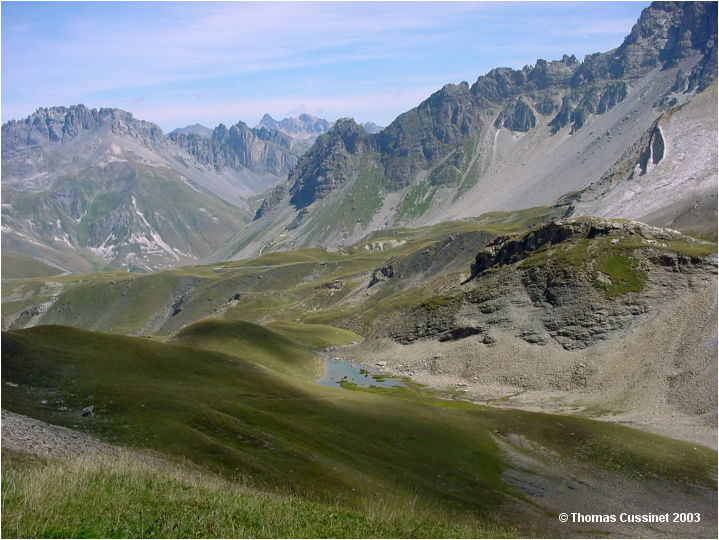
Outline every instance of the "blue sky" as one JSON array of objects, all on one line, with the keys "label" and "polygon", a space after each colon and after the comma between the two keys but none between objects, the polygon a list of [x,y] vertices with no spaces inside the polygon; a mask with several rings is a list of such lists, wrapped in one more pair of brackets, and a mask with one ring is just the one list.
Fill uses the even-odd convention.
[{"label": "blue sky", "polygon": [[2,2],[2,122],[27,116],[39,107],[83,103],[90,107],[118,107],[132,112],[136,117],[159,124],[165,131],[196,122],[212,127],[244,121],[253,127],[265,112],[278,119],[305,112],[332,120],[346,116],[385,125],[400,113],[409,110],[447,82],[473,81],[496,66],[520,68],[540,58],[551,60],[573,53],[581,60],[586,54],[608,51],[621,43],[648,2],[319,2],[311,3],[289,2]]}]

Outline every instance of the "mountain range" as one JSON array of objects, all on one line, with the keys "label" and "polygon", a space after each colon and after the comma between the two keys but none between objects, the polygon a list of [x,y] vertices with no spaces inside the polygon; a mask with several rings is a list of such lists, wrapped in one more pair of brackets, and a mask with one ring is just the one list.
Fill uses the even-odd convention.
[{"label": "mountain range", "polygon": [[[655,4],[645,10],[623,43],[613,51],[589,55],[582,61],[567,55],[556,61],[541,60],[520,70],[497,67],[473,83],[448,84],[383,129],[344,118],[334,123],[306,114],[277,121],[266,114],[254,129],[241,122],[212,130],[196,124],[164,135],[158,127],[117,109],[90,110],[82,106],[42,108],[28,118],[2,125],[3,233],[7,250],[71,272],[110,267],[146,271],[199,261],[247,257],[268,250],[348,245],[375,231],[400,227],[417,227],[499,211],[547,205],[561,206],[567,216],[584,214],[635,219],[683,230],[712,231],[716,217],[716,115],[710,114],[716,99],[716,5],[703,3]],[[172,188],[175,209],[158,198],[158,178]]]},{"label": "mountain range", "polygon": [[[716,97],[716,25],[712,25],[713,4],[685,3],[679,9],[660,3],[645,11],[619,48],[587,56],[582,63],[571,55],[555,61],[540,60],[522,69],[496,68],[470,84],[449,84],[380,131],[345,118],[334,123],[306,114],[277,121],[266,114],[254,129],[241,122],[229,127],[189,126],[164,135],[158,127],[117,109],[91,110],[82,106],[41,109],[23,121],[11,121],[2,126],[3,210],[6,247],[72,272],[110,266],[143,271],[196,261],[250,256],[266,249],[348,245],[379,229],[420,226],[497,211],[557,204],[565,206],[567,215],[587,214],[635,219],[683,230],[712,231],[716,216],[716,115],[709,114]],[[171,183],[185,206],[186,219],[177,221],[146,191],[138,191],[149,171]],[[275,185],[260,203],[248,208],[247,199]],[[202,239],[186,223],[205,224]],[[131,190],[119,185],[130,176],[139,178]]]},{"label": "mountain range", "polygon": [[588,55],[582,63],[571,55],[552,62],[541,60],[520,70],[499,67],[478,78],[474,84],[448,84],[412,110],[402,114],[379,134],[368,134],[350,119],[339,121],[297,162],[280,197],[277,189],[265,203],[262,215],[237,238],[234,248],[221,252],[226,256],[236,250],[243,257],[271,244],[273,249],[352,243],[371,232],[390,227],[419,226],[501,210],[516,210],[532,206],[562,204],[570,215],[591,214],[636,219],[681,229],[714,230],[716,219],[716,71],[716,5],[700,3],[669,4],[657,3],[646,9],[622,44],[612,51]]},{"label": "mountain range", "polygon": [[[343,117],[332,124],[308,115],[277,122],[266,114],[259,126],[189,126],[168,133],[117,108],[52,107],[2,126],[2,280],[3,531],[13,536],[274,537],[717,537],[717,3],[657,2],[646,8],[622,44],[609,52],[492,70],[472,83],[448,84],[380,130]],[[593,516],[670,516],[674,511],[692,521],[595,521]],[[593,519],[562,522],[562,511]]]},{"label": "mountain range", "polygon": [[[240,122],[228,128],[221,123],[214,130],[198,124],[172,130],[166,136],[157,125],[134,118],[132,114],[118,109],[91,109],[81,106],[42,108],[23,120],[6,122],[2,127],[3,225],[6,258],[29,257],[41,264],[69,272],[82,272],[103,268],[121,268],[133,271],[148,271],[195,262],[212,254],[241,229],[251,215],[250,200],[271,186],[285,180],[301,155],[309,149],[317,134],[325,133],[331,124],[325,120],[307,115],[275,122],[267,115],[255,129]],[[168,189],[173,200],[163,200],[162,191]],[[369,122],[368,129],[380,129]]]}]

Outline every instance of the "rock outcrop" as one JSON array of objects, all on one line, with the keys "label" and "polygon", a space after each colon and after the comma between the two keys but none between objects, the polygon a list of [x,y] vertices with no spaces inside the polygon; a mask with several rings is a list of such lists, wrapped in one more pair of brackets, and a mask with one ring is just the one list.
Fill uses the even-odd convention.
[{"label": "rock outcrop", "polygon": [[494,124],[496,128],[504,127],[513,131],[527,132],[536,125],[537,120],[532,109],[523,99],[519,98],[516,102],[509,105],[499,114]]},{"label": "rock outcrop", "polygon": [[257,210],[252,221],[255,221],[268,214],[278,207],[288,192],[288,185],[285,183],[281,183],[274,187],[270,192],[263,200],[260,206]]},{"label": "rock outcrop", "polygon": [[209,138],[196,134],[184,134],[173,132],[169,138],[197,159],[200,163],[220,169],[235,169],[246,168],[259,173],[267,173],[280,177],[285,177],[296,163],[299,156],[293,149],[293,142],[292,138],[276,130],[269,130],[265,127],[252,130],[242,121],[228,128],[223,123],[216,127]]},{"label": "rock outcrop", "polygon": [[672,230],[653,227],[638,223],[598,220],[557,220],[520,235],[499,237],[478,253],[465,292],[441,295],[421,303],[391,322],[375,329],[376,337],[386,336],[403,345],[428,338],[446,342],[478,334],[485,344],[491,345],[497,332],[513,334],[525,342],[541,346],[553,341],[566,350],[584,349],[637,326],[648,315],[661,308],[662,302],[678,297],[694,280],[715,280],[717,258],[706,245]]},{"label": "rock outcrop", "polygon": [[3,161],[14,156],[18,152],[24,152],[28,148],[40,148],[70,142],[85,132],[107,126],[114,134],[134,138],[147,145],[152,146],[163,142],[164,136],[161,129],[155,124],[135,119],[131,113],[114,108],[89,109],[81,104],[69,107],[59,107],[41,108],[23,120],[12,120],[2,125],[2,149]]}]

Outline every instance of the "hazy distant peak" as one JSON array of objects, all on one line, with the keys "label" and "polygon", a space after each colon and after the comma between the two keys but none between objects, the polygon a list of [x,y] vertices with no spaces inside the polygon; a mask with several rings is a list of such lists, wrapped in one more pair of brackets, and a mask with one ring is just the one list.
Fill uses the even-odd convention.
[{"label": "hazy distant peak", "polygon": [[297,139],[303,139],[314,138],[327,132],[330,128],[332,124],[326,120],[306,113],[302,113],[296,118],[287,118],[277,121],[268,114],[264,114],[256,128],[263,128],[279,131]]},{"label": "hazy distant peak", "polygon": [[177,128],[169,133],[173,134],[174,133],[186,135],[195,135],[199,136],[203,138],[211,138],[213,130],[212,129],[198,123],[194,123],[196,124],[186,126],[183,128]]},{"label": "hazy distant peak", "polygon": [[109,129],[117,135],[144,139],[155,142],[160,141],[164,136],[160,127],[152,123],[135,119],[131,113],[115,108],[88,109],[85,105],[80,104],[67,107],[63,106],[41,107],[25,119],[10,121],[2,125],[2,137],[3,159],[7,153],[25,147],[43,147],[60,144],[74,139],[86,133],[101,129]]},{"label": "hazy distant peak", "polygon": [[384,126],[380,126],[376,124],[373,122],[366,122],[362,124],[362,126],[368,133],[373,134],[378,133],[384,129]]}]

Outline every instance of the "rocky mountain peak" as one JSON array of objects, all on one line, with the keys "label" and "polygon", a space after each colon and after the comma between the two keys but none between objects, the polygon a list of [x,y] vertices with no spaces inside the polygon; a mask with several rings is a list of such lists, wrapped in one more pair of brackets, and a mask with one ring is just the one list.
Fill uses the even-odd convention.
[{"label": "rocky mountain peak", "polygon": [[259,123],[258,126],[264,125],[268,127],[269,127],[277,122],[276,121],[270,114],[266,113],[265,113]]},{"label": "rocky mountain peak", "polygon": [[294,150],[291,137],[266,127],[251,129],[241,120],[228,128],[222,122],[214,129],[209,137],[194,133],[182,133],[177,130],[169,134],[169,138],[189,153],[202,164],[211,166],[219,170],[248,168],[256,172],[270,174],[281,177],[286,175],[296,162],[298,155]]},{"label": "rocky mountain peak", "polygon": [[371,134],[375,134],[381,132],[384,128],[384,127],[376,124],[376,123],[370,121],[362,124],[366,131]]},{"label": "rocky mountain peak", "polygon": [[196,124],[186,126],[183,128],[177,128],[167,135],[173,134],[196,135],[204,138],[208,138],[212,136],[213,130],[205,126],[198,123],[194,123]]},{"label": "rocky mountain peak", "polygon": [[365,129],[350,118],[343,118],[338,120],[327,133],[317,138],[311,150],[300,159],[288,178],[292,186],[290,190],[291,197],[290,203],[297,208],[304,208],[345,182],[359,171],[362,156],[366,151],[377,148],[374,139]]},{"label": "rocky mountain peak", "polygon": [[2,125],[2,150],[4,159],[15,151],[29,147],[44,147],[71,141],[83,133],[102,128],[109,128],[118,135],[144,139],[151,143],[156,143],[162,139],[163,133],[159,126],[148,122],[136,120],[131,113],[115,108],[88,109],[85,105],[80,104],[67,107],[60,106],[47,108],[38,108],[35,113],[22,120],[12,120]]},{"label": "rocky mountain peak", "polygon": [[[656,67],[666,68],[676,65],[678,60],[696,55],[705,57],[698,63],[696,70],[703,72],[712,69],[716,79],[717,15],[717,2],[655,2],[645,8],[629,34],[618,48],[605,54],[588,55],[582,65],[578,68],[573,81],[574,86],[604,78],[616,79],[626,76],[639,76]],[[708,75],[701,75],[702,82],[698,86],[701,91],[710,80]]]},{"label": "rocky mountain peak", "polygon": [[[504,67],[494,68],[470,86],[466,82],[445,85],[415,108],[400,115],[373,140],[381,153],[384,187],[393,192],[413,183],[421,171],[428,171],[433,184],[456,182],[466,161],[469,141],[487,127],[485,115],[492,114],[494,127],[525,133],[540,123],[540,116],[549,117],[548,124],[552,135],[569,126],[572,134],[583,127],[592,115],[605,114],[628,96],[633,81],[658,67],[667,68],[683,58],[689,59],[683,65],[690,72],[680,74],[677,85],[685,92],[699,91],[716,78],[716,44],[717,26],[716,3],[688,3],[660,2],[647,7],[621,46],[609,52],[589,55],[580,63],[575,56],[565,55],[557,61],[537,60],[534,66],[526,66],[520,70]],[[305,186],[313,182],[311,175],[319,171],[319,156],[309,156],[291,175]],[[314,146],[310,152],[326,152],[329,147]],[[302,165],[316,164],[305,170]],[[332,161],[333,157],[325,153],[325,158]],[[327,167],[334,170],[337,162]]]}]

